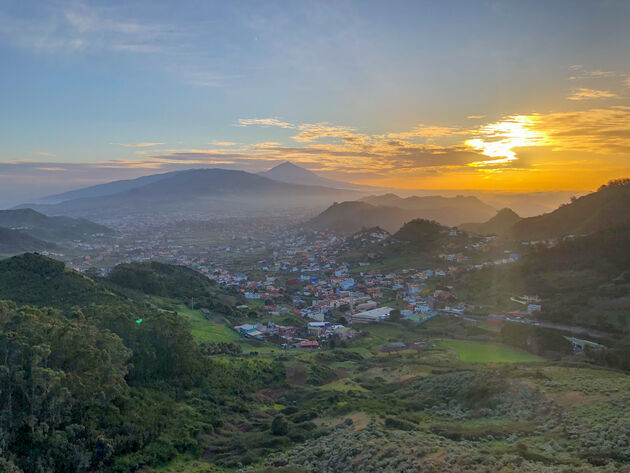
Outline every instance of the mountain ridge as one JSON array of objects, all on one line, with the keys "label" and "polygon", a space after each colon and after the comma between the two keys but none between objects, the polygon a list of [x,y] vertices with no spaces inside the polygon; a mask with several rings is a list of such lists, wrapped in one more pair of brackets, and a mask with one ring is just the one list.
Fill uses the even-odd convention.
[{"label": "mountain ridge", "polygon": [[94,234],[113,234],[114,232],[109,228],[85,219],[77,219],[64,216],[48,216],[29,208],[22,209],[0,210],[0,226],[21,231],[37,239],[56,242],[60,242],[66,240],[87,239],[91,238]]}]

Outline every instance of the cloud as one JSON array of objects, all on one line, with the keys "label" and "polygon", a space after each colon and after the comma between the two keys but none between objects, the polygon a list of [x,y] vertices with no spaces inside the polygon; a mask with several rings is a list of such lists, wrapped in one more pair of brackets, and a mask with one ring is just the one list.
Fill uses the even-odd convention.
[{"label": "cloud", "polygon": [[569,66],[571,70],[576,71],[576,75],[569,77],[570,80],[591,79],[595,79],[613,77],[617,75],[614,71],[608,71],[597,69],[587,69],[580,65]]},{"label": "cloud", "polygon": [[470,115],[466,117],[469,119],[481,119],[485,118],[485,115]]},{"label": "cloud", "polygon": [[303,124],[297,128],[301,131],[296,135],[292,137],[295,141],[304,143],[313,141],[324,138],[337,138],[347,142],[363,142],[367,137],[367,135],[356,134],[356,129],[350,127],[330,125],[330,124],[326,122],[314,124]]},{"label": "cloud", "polygon": [[161,51],[161,45],[173,32],[172,27],[144,22],[135,22],[124,17],[122,11],[118,17],[114,8],[101,8],[78,1],[62,1],[39,7],[37,15],[9,16],[0,11],[0,35],[20,48],[41,52],[55,52],[59,51],[72,52],[92,50],[113,50],[137,53],[152,53]]},{"label": "cloud", "polygon": [[239,143],[227,141],[221,141],[213,140],[213,141],[209,143],[216,146],[224,146],[228,147],[237,145]]},{"label": "cloud", "polygon": [[406,139],[414,137],[422,137],[431,138],[449,136],[460,134],[466,134],[470,132],[457,127],[435,126],[431,126],[419,125],[407,132],[393,133],[386,134],[388,138],[399,138]]},{"label": "cloud", "polygon": [[35,154],[41,156],[52,157],[56,157],[56,155],[52,153],[44,151],[38,151],[33,154]]},{"label": "cloud", "polygon": [[469,164],[478,167],[500,164],[509,164],[518,159],[517,148],[546,147],[553,151],[575,151],[605,155],[630,155],[630,107],[616,106],[604,109],[592,109],[579,111],[509,116],[498,122],[485,125],[478,130],[476,137],[465,141],[466,145],[493,159],[487,159]]},{"label": "cloud", "polygon": [[630,87],[630,77],[626,77],[624,81],[624,86],[626,87]]},{"label": "cloud", "polygon": [[137,143],[120,143],[121,146],[128,147],[151,147],[163,145],[166,143],[160,142],[139,142]]},{"label": "cloud", "polygon": [[179,78],[183,83],[200,87],[218,87],[241,75],[216,71],[217,65],[208,58],[205,37],[207,31],[190,23],[184,28],[175,21],[163,20],[148,20],[139,12],[134,19],[132,13],[136,8],[126,2],[106,2],[90,3],[77,0],[56,0],[49,2],[40,2],[30,8],[25,8],[22,14],[0,7],[0,41],[36,54],[60,55],[95,55],[109,52],[147,57],[153,65]]},{"label": "cloud", "polygon": [[573,90],[571,95],[567,97],[567,100],[577,101],[584,100],[603,98],[618,98],[618,95],[614,93],[609,91],[592,89],[584,88],[578,88]]},{"label": "cloud", "polygon": [[555,150],[564,150],[581,151],[598,154],[630,154],[630,107],[616,106],[616,107],[592,109],[572,112],[560,112],[545,114],[533,114],[529,116],[532,129],[543,131],[546,136],[546,145],[551,147]]},{"label": "cloud", "polygon": [[296,127],[289,123],[281,121],[275,118],[264,118],[258,119],[254,118],[250,118],[244,119],[242,118],[237,120],[236,126],[243,127],[253,126],[256,125],[266,127],[278,127],[288,129]]}]

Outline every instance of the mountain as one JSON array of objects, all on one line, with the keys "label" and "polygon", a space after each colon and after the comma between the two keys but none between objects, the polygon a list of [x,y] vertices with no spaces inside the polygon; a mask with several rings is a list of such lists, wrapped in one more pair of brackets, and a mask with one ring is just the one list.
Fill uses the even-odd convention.
[{"label": "mountain", "polygon": [[262,214],[285,212],[289,210],[312,210],[327,206],[337,198],[348,198],[356,195],[355,191],[334,189],[326,187],[285,183],[247,172],[213,168],[215,169],[198,169],[172,173],[152,182],[107,196],[75,199],[66,201],[53,205],[36,205],[34,208],[45,213],[99,218],[116,217],[125,217],[137,215],[153,215],[168,216],[180,218],[191,217],[203,218],[209,216],[258,216]]},{"label": "mountain", "polygon": [[122,180],[91,186],[71,191],[44,197],[38,200],[39,203],[57,203],[70,200],[107,196],[128,191],[132,189],[141,187],[165,179],[182,171],[175,171],[173,172],[144,176],[136,179]]},{"label": "mountain", "polygon": [[341,189],[366,190],[372,188],[369,186],[364,186],[325,178],[311,171],[301,167],[291,162],[287,161],[276,166],[267,171],[258,173],[258,175],[281,182],[304,185],[315,186],[320,186]]},{"label": "mountain", "polygon": [[473,196],[457,196],[453,197],[433,196],[413,196],[404,198],[392,193],[381,195],[374,195],[363,198],[360,200],[375,206],[396,207],[405,210],[414,211],[414,218],[422,218],[437,221],[443,225],[454,226],[473,220],[484,221],[490,218],[496,213],[495,209]]},{"label": "mountain", "polygon": [[96,234],[113,234],[113,230],[85,219],[77,219],[61,216],[50,217],[40,213],[32,209],[27,209],[0,210],[0,226],[21,231],[31,236],[39,239],[57,242],[68,240],[79,240],[88,239]]},{"label": "mountain", "polygon": [[597,191],[572,200],[571,203],[563,205],[552,212],[535,217],[526,218],[519,221],[512,227],[511,234],[514,238],[525,240],[536,240],[550,238],[559,238],[564,236],[586,234],[630,223],[630,179],[615,180],[601,187]]},{"label": "mountain", "polygon": [[411,212],[401,209],[393,207],[377,207],[361,201],[345,201],[347,202],[335,203],[323,212],[308,222],[307,227],[320,230],[329,230],[340,233],[349,235],[368,228],[375,227],[379,227],[388,231],[391,233],[399,229],[404,222],[413,218]]},{"label": "mountain", "polygon": [[521,217],[512,210],[508,208],[503,208],[496,215],[489,220],[483,223],[468,223],[457,226],[459,229],[468,232],[476,233],[482,235],[502,235],[509,232],[515,224],[521,220]]},{"label": "mountain", "polygon": [[55,245],[51,243],[40,240],[20,231],[0,227],[0,254],[7,255],[15,254],[30,251],[37,251],[54,249]]},{"label": "mountain", "polygon": [[388,194],[368,196],[358,201],[348,201],[334,204],[308,223],[311,228],[326,229],[346,234],[351,234],[366,228],[378,226],[392,233],[398,230],[406,222],[418,218],[436,221],[443,225],[454,226],[469,220],[473,215],[486,220],[495,214],[495,210],[475,197],[449,197],[435,196],[402,198],[392,193]]}]

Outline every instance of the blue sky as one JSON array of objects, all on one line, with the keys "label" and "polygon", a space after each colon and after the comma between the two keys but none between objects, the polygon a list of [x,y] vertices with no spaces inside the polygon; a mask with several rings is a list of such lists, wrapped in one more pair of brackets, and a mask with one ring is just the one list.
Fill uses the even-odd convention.
[{"label": "blue sky", "polygon": [[[0,203],[112,179],[188,167],[230,167],[258,171],[288,158],[334,178],[409,188],[499,188],[508,190],[585,188],[589,169],[608,163],[602,180],[628,171],[628,142],[630,94],[630,2],[624,1],[412,1],[224,2],[202,1],[0,1]],[[519,150],[507,161],[476,140],[500,140],[509,135],[511,141],[502,148]],[[584,125],[588,121],[589,146],[560,138]],[[604,145],[594,138],[601,120],[609,121],[611,142]],[[496,123],[521,123],[508,132]],[[514,117],[538,117],[523,121]]]}]

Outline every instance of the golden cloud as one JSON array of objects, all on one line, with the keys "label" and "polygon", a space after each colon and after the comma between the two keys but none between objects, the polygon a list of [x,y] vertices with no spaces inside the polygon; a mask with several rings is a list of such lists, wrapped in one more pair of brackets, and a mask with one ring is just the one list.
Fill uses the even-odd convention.
[{"label": "golden cloud", "polygon": [[608,98],[618,98],[618,95],[612,92],[604,90],[600,90],[584,88],[578,88],[573,90],[571,95],[567,97],[567,100],[577,101],[593,99]]}]

